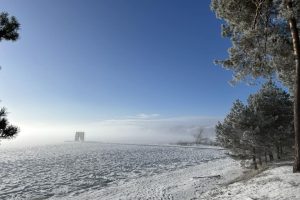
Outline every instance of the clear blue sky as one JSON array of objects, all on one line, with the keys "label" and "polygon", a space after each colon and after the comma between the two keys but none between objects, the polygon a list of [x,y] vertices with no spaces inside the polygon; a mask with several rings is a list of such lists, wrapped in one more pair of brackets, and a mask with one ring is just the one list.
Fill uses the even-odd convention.
[{"label": "clear blue sky", "polygon": [[0,64],[2,68],[0,76],[1,105],[7,107],[11,113],[9,117],[17,124],[25,124],[25,122],[62,123],[80,123],[84,121],[96,121],[135,115],[141,113],[156,113],[163,117],[196,116],[223,117],[228,111],[233,101],[238,98],[244,100],[249,94],[254,92],[257,88],[240,84],[232,88],[228,83],[231,79],[232,73],[212,64],[214,59],[227,57],[227,50],[231,42],[221,37],[220,30],[220,22],[209,8],[210,0],[92,0],[82,1],[53,0],[49,1],[31,0],[24,1],[8,0],[2,0],[1,9],[17,17],[21,24],[20,39],[14,43],[4,41],[0,43]]}]

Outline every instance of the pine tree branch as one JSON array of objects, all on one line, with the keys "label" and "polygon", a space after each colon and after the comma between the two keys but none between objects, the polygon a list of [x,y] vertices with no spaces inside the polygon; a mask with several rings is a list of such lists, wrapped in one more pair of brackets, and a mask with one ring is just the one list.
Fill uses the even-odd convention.
[{"label": "pine tree branch", "polygon": [[256,6],[257,7],[256,11],[255,16],[252,27],[253,30],[256,29],[256,25],[258,20],[259,14],[260,16],[262,6],[265,1],[266,0],[260,0],[256,1],[252,0],[252,1]]}]

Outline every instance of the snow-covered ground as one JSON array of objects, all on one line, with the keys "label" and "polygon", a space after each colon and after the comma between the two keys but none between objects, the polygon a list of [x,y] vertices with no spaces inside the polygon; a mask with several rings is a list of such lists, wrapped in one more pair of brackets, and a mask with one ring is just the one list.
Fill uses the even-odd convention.
[{"label": "snow-covered ground", "polygon": [[0,149],[1,160],[0,165],[0,199],[28,199],[77,200],[86,199],[91,200],[95,199],[112,200],[117,199],[121,200],[142,199],[176,199],[180,200],[211,199],[235,199],[239,200],[262,199],[300,199],[300,174],[293,174],[291,165],[287,166],[273,166],[269,169],[253,177],[252,172],[242,169],[239,162],[228,157],[223,149],[212,147],[182,147],[178,146],[142,145],[103,144],[95,143],[83,143],[81,144],[67,144],[51,146],[44,146],[26,149]]},{"label": "snow-covered ground", "polygon": [[[240,166],[239,162],[233,160],[229,157],[206,162],[199,165],[157,175],[150,177],[144,177],[127,182],[121,182],[117,185],[97,191],[83,193],[78,196],[71,196],[63,198],[65,200],[94,199],[113,200],[117,199],[121,200],[138,199],[158,199],[163,200],[167,199],[190,200],[194,200],[198,199],[203,200],[255,200],[259,199],[264,200],[296,200],[300,199],[300,174],[293,174],[291,166],[274,166],[263,172],[251,177],[251,171],[243,170]],[[242,177],[247,177],[244,181]],[[239,179],[241,181],[234,182]]]},{"label": "snow-covered ground", "polygon": [[206,199],[217,200],[230,200],[234,199],[241,200],[252,200],[256,199],[269,200],[300,200],[300,173],[292,173],[292,166],[280,166],[265,171],[249,180],[237,182],[223,187],[216,188],[201,195],[199,199],[208,200]]},{"label": "snow-covered ground", "polygon": [[189,189],[188,196],[193,193],[192,185],[187,185],[203,181],[209,185],[215,184],[213,179],[191,180],[192,176],[208,175],[214,173],[209,169],[221,169],[222,164],[227,165],[231,164],[228,160],[224,150],[213,147],[188,147],[164,145],[134,145],[114,144],[92,143],[64,143],[66,144],[14,149],[0,149],[0,200],[21,199],[61,199],[65,198],[74,199],[79,196],[77,199],[89,198],[90,194],[92,199],[112,199],[117,198],[130,199],[154,197],[164,197],[165,193],[176,196],[176,191],[185,190]]},{"label": "snow-covered ground", "polygon": [[[176,199],[180,200],[189,199],[194,199],[202,193],[216,187],[221,184],[225,184],[242,175],[242,170],[239,163],[227,157],[228,158],[224,158],[206,162],[199,165],[178,170],[155,175],[150,177],[144,177],[127,182],[121,182],[117,185],[113,186],[97,191],[83,193],[78,196],[71,196],[62,198],[66,200],[93,199],[110,200],[121,199],[119,200],[140,199]],[[219,175],[221,176],[214,177],[214,176]],[[57,197],[52,199],[58,199]]]}]

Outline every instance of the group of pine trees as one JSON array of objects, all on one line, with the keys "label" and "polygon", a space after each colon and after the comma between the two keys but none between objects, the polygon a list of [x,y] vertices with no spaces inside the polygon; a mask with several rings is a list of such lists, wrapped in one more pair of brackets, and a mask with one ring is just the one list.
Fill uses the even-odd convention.
[{"label": "group of pine trees", "polygon": [[294,133],[293,124],[293,103],[289,94],[282,89],[276,86],[274,82],[270,81],[262,85],[264,86],[256,93],[249,96],[246,104],[238,100],[234,102],[229,114],[226,117],[222,123],[220,121],[216,126],[216,134],[218,143],[232,151],[233,155],[242,158],[252,158],[255,169],[257,169],[257,161],[261,164],[263,159],[265,162],[272,161],[275,155],[279,159],[285,154],[292,151]]},{"label": "group of pine trees", "polygon": [[[231,39],[232,45],[228,51],[229,55],[227,59],[218,61],[217,63],[234,72],[234,77],[233,82],[242,81],[252,81],[259,77],[266,78],[275,77],[285,85],[288,89],[293,98],[294,146],[294,161],[293,172],[300,172],[300,40],[299,36],[300,16],[300,5],[299,0],[211,0],[211,8],[223,22],[222,31],[222,36]],[[246,107],[252,107],[251,103]],[[256,135],[255,131],[251,132]]]}]

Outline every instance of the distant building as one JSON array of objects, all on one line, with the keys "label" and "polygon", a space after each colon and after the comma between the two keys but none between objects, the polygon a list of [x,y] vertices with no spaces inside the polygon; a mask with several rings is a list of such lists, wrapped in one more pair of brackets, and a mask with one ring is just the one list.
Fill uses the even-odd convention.
[{"label": "distant building", "polygon": [[76,132],[75,135],[75,141],[76,141],[80,142],[78,141],[83,142],[85,138],[83,137],[85,137],[85,133],[83,132]]}]

